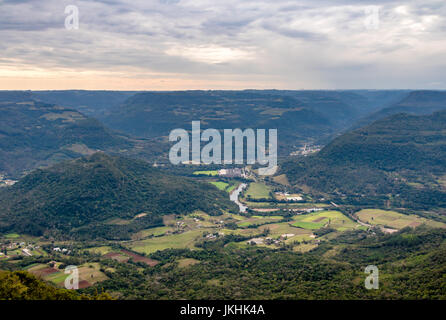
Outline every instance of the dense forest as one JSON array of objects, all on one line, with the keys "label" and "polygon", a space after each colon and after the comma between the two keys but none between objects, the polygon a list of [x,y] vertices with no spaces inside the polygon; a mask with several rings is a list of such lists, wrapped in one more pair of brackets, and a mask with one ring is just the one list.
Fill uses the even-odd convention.
[{"label": "dense forest", "polygon": [[[210,184],[187,178],[172,176],[162,172],[142,161],[110,156],[103,153],[97,153],[91,156],[58,164],[46,169],[34,171],[9,188],[0,189],[0,205],[3,209],[0,215],[0,231],[4,232],[11,231],[40,236],[48,233],[59,236],[68,235],[79,238],[128,239],[130,234],[149,227],[162,225],[161,215],[172,214],[187,214],[197,210],[201,210],[211,215],[219,215],[225,210],[236,212],[237,206],[229,200],[226,194]],[[114,224],[113,219],[122,219]]]},{"label": "dense forest", "polygon": [[33,275],[25,271],[0,271],[0,300],[111,300],[111,296],[105,293],[89,295],[85,294],[80,294],[73,290],[57,288],[38,279]]},{"label": "dense forest", "polygon": [[418,116],[403,114],[396,115],[377,121],[370,125],[347,133],[335,139],[325,147],[316,155],[297,160],[289,160],[282,165],[282,172],[286,173],[288,178],[293,185],[300,186],[306,185],[319,192],[333,194],[342,202],[343,194],[349,198],[345,201],[355,204],[378,204],[383,205],[387,200],[394,206],[407,207],[417,209],[428,209],[446,206],[446,193],[439,182],[439,178],[446,173],[445,161],[446,157],[446,135],[444,131],[446,124],[446,112],[442,111],[426,116]]},{"label": "dense forest", "polygon": [[[96,119],[86,116],[75,109],[29,100],[29,95],[11,92],[7,96],[4,92],[0,94],[0,174],[5,174],[14,178],[19,178],[25,173],[34,169],[54,164],[64,160],[76,158],[93,153],[99,150],[114,154],[119,154],[123,152],[127,155],[145,159],[152,159],[166,151],[167,147],[158,141],[148,140],[137,140],[117,134],[106,127]],[[15,100],[20,102],[1,101],[2,99]]]}]

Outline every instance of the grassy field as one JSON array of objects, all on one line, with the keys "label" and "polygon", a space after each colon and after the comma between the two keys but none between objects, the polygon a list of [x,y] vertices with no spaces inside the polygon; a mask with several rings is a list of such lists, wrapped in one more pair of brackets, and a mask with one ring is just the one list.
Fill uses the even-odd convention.
[{"label": "grassy field", "polygon": [[295,216],[293,226],[302,228],[307,229],[314,230],[319,229],[325,226],[328,226],[337,230],[338,231],[343,231],[351,229],[356,229],[361,226],[355,222],[344,215],[340,212],[336,211],[319,211],[313,213],[302,215]]},{"label": "grassy field", "polygon": [[178,267],[181,268],[186,268],[186,267],[200,263],[200,261],[192,258],[186,258],[178,260]]},{"label": "grassy field", "polygon": [[202,239],[202,234],[210,231],[203,228],[204,229],[193,230],[178,234],[167,235],[162,237],[153,238],[135,242],[130,244],[129,248],[137,252],[149,254],[157,251],[166,249],[171,248],[175,249],[184,248],[194,248],[194,244],[197,240]]},{"label": "grassy field", "polygon": [[246,199],[243,199],[242,203],[245,203],[248,207],[253,208],[306,208],[322,208],[330,206],[328,204],[320,203],[284,203],[262,202],[253,202]]},{"label": "grassy field", "polygon": [[379,225],[396,229],[401,229],[405,227],[416,227],[422,224],[425,224],[432,227],[438,227],[445,228],[446,226],[444,223],[434,221],[414,215],[405,215],[394,211],[390,211],[375,209],[365,209],[356,213],[356,216],[362,221],[369,224],[375,225]]},{"label": "grassy field", "polygon": [[238,186],[238,183],[233,183],[235,184],[230,185],[226,190],[229,194],[230,193]]},{"label": "grassy field", "polygon": [[238,229],[234,230],[230,229],[221,229],[221,232],[227,235],[231,234],[245,236],[253,236],[259,234],[261,231],[260,232],[258,228],[249,228],[245,229]]},{"label": "grassy field", "polygon": [[[79,277],[79,281],[86,281],[92,285],[98,282],[101,282],[108,279],[108,277],[100,271],[100,263],[87,263],[78,267]],[[44,279],[60,286],[64,286],[64,282],[66,278],[67,278],[69,274],[65,274],[64,270],[59,271],[61,272],[54,273],[47,276]]]},{"label": "grassy field", "polygon": [[213,184],[215,186],[219,189],[223,191],[225,191],[229,193],[231,192],[238,186],[239,182],[235,181],[226,182],[222,181],[210,181],[209,183]]},{"label": "grassy field", "polygon": [[[288,238],[285,242],[288,243],[295,241],[311,240],[312,231],[304,229],[291,226],[288,222],[282,222],[280,223],[268,224],[254,228],[239,229],[235,230],[225,229],[220,230],[225,234],[233,234],[245,236],[253,236],[258,235],[265,231],[265,229],[269,229],[268,237],[276,239],[285,234],[294,234],[294,236]],[[246,241],[242,241],[243,245]]]},{"label": "grassy field", "polygon": [[109,221],[107,221],[107,224],[114,225],[127,225],[131,223],[131,220],[127,220],[119,218],[114,218],[116,219],[113,219]]},{"label": "grassy field", "polygon": [[229,183],[224,182],[220,181],[211,181],[210,183],[217,187],[219,189],[223,191],[224,191],[228,188],[229,184]]},{"label": "grassy field", "polygon": [[[310,230],[294,227],[287,222],[282,222],[284,223],[271,224],[265,225],[258,228],[261,232],[265,229],[269,229],[270,232],[268,236],[274,238],[275,238],[279,237],[284,234],[294,234],[297,236],[306,236],[310,240],[309,236],[313,233]],[[294,238],[295,237],[291,237],[290,239]]]},{"label": "grassy field", "polygon": [[196,171],[192,173],[195,175],[203,175],[214,176],[218,176],[218,170],[210,170],[206,171]]},{"label": "grassy field", "polygon": [[82,282],[82,280],[88,281],[90,284],[94,284],[98,282],[101,282],[108,279],[108,277],[100,271],[100,264],[98,263],[87,263],[85,264],[80,266],[79,269],[79,278]]},{"label": "grassy field", "polygon": [[11,234],[6,234],[4,237],[8,239],[16,239],[20,237],[20,235],[15,233],[9,233]]},{"label": "grassy field", "polygon": [[293,247],[293,251],[303,253],[307,252],[317,247],[318,245],[313,243],[309,243],[303,244],[303,243]]},{"label": "grassy field", "polygon": [[36,269],[35,268],[46,266],[45,265],[38,263],[34,263],[32,264],[27,266],[22,269],[29,271],[34,269],[32,268]]},{"label": "grassy field", "polygon": [[109,246],[99,246],[101,247],[96,247],[85,249],[85,251],[87,251],[91,253],[96,254],[104,255],[112,251],[112,248]]},{"label": "grassy field", "polygon": [[172,231],[175,230],[171,227],[166,226],[162,226],[162,227],[151,228],[143,230],[135,234],[133,238],[135,239],[139,239],[146,238],[150,236],[160,236],[164,234],[168,231]]},{"label": "grassy field", "polygon": [[270,193],[271,189],[266,185],[264,183],[254,182],[255,183],[250,183],[245,195],[246,198],[250,197],[254,199],[270,198]]},{"label": "grassy field", "polygon": [[236,224],[238,225],[238,226],[243,228],[252,225],[260,224],[269,222],[278,221],[282,220],[284,218],[281,216],[253,216],[249,218],[245,218]]}]

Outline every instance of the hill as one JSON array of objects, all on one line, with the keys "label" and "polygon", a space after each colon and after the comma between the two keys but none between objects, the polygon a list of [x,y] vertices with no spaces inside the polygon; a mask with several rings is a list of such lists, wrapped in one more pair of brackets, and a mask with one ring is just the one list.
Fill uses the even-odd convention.
[{"label": "hill", "polygon": [[327,140],[334,134],[349,127],[356,121],[363,116],[397,101],[408,93],[396,90],[384,91],[324,91],[266,90],[244,90],[242,91],[188,91],[166,92],[144,92],[136,94],[128,99],[121,106],[111,109],[101,120],[111,128],[133,135],[141,137],[154,137],[167,136],[172,129],[179,128],[189,129],[192,120],[200,120],[203,128],[214,128],[218,129],[235,128],[278,128],[279,155],[287,155],[297,147],[310,142],[316,143]]},{"label": "hill", "polygon": [[236,205],[229,201],[227,194],[206,183],[197,182],[191,179],[168,175],[141,161],[109,156],[103,153],[96,153],[91,156],[55,165],[49,168],[32,172],[10,187],[0,189],[0,232],[15,232],[33,235],[51,235],[60,237],[122,239],[128,239],[131,233],[150,227],[163,225],[161,216],[169,214],[187,214],[199,209],[212,215],[218,215],[224,210],[237,210]]},{"label": "hill", "polygon": [[[0,101],[13,103],[26,102],[30,100],[53,104],[78,111],[88,116],[97,118],[113,130],[118,130],[125,134],[147,139],[151,138],[164,139],[172,129],[181,128],[189,129],[192,120],[201,120],[202,128],[224,129],[229,128],[277,128],[279,132],[279,155],[286,155],[307,143],[324,144],[334,135],[349,128],[358,119],[378,109],[389,106],[408,94],[404,90],[345,90],[341,91],[333,90],[254,90],[232,91],[187,91],[163,92],[103,91],[65,90],[63,91],[0,91]],[[144,154],[145,160],[152,155]]]},{"label": "hill", "polygon": [[282,171],[287,174],[289,181],[296,186],[308,186],[323,193],[334,195],[341,201],[344,194],[360,204],[374,203],[422,209],[446,206],[446,189],[443,180],[446,173],[446,110],[431,115],[417,116],[405,114],[398,114],[375,122],[363,128],[349,132],[335,139],[317,154],[306,158],[293,159],[283,164]]},{"label": "hill", "polygon": [[88,116],[99,118],[108,110],[123,103],[127,99],[137,92],[131,91],[98,91],[76,90],[62,90],[60,91],[32,91],[31,94],[34,100],[76,109],[77,110]]},{"label": "hill", "polygon": [[405,113],[417,115],[425,115],[430,114],[436,111],[446,110],[446,91],[438,91],[421,90],[410,92],[404,99],[389,106],[381,109],[359,120],[355,127],[356,128],[369,124],[374,121],[399,113]]},{"label": "hill", "polygon": [[[30,100],[28,92],[9,92],[8,96],[4,94],[0,95],[5,100],[0,105],[0,174],[4,174],[17,179],[26,171],[50,165],[62,160],[75,158],[93,153],[99,150],[117,154],[122,152],[148,158],[161,153],[162,146],[153,141],[140,141],[119,135],[103,126],[98,120],[86,116],[77,110]],[[15,99],[16,102],[7,101]]]},{"label": "hill", "polygon": [[293,97],[304,103],[312,109],[324,115],[330,119],[333,125],[341,129],[349,127],[356,120],[375,111],[392,105],[398,102],[410,92],[406,90],[260,90],[256,93],[266,93]]},{"label": "hill", "polygon": [[56,288],[38,279],[33,275],[25,271],[4,271],[0,270],[0,300],[112,300],[108,294],[102,294],[93,296],[84,294],[79,294],[75,291],[71,290]]}]

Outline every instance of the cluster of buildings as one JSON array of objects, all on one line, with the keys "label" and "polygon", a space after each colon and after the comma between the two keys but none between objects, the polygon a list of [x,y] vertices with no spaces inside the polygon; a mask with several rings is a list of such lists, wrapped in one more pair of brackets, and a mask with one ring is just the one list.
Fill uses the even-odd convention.
[{"label": "cluster of buildings", "polygon": [[262,238],[254,238],[247,241],[247,244],[252,245],[259,245],[263,244],[268,245],[279,245],[284,241],[296,235],[294,234],[282,234],[278,239],[274,239],[270,237]]},{"label": "cluster of buildings", "polygon": [[39,245],[35,245],[30,243],[22,242],[12,242],[2,245],[2,246],[0,254],[0,257],[8,257],[8,251],[14,251],[14,253],[10,256],[15,256],[20,254],[24,256],[33,256],[32,252],[33,250],[37,250],[41,247]]},{"label": "cluster of buildings", "polygon": [[71,253],[71,250],[69,250],[65,248],[56,247],[52,249],[54,250],[52,251],[68,255]]},{"label": "cluster of buildings", "polygon": [[224,233],[220,232],[216,233],[210,233],[205,236],[206,239],[209,240],[213,240],[221,236],[224,236]]},{"label": "cluster of buildings", "polygon": [[17,181],[16,180],[6,179],[4,175],[2,174],[0,174],[0,187],[3,186],[10,186],[14,185]]},{"label": "cluster of buildings", "polygon": [[303,197],[299,195],[291,195],[287,192],[275,192],[276,198],[280,200],[282,199],[288,201],[294,202],[303,201]]},{"label": "cluster of buildings", "polygon": [[232,168],[228,169],[220,169],[218,172],[219,176],[232,178],[235,177],[246,178],[246,174],[245,169],[237,168]]},{"label": "cluster of buildings", "polygon": [[[288,239],[289,239],[295,236],[295,234],[290,233],[288,234],[282,234],[278,239],[274,239],[270,237],[260,238],[254,238],[247,241],[248,246],[249,245],[272,245],[281,246],[279,245]],[[321,240],[318,239],[314,240],[314,244],[319,244]],[[314,239],[315,237],[316,239],[316,235],[312,234],[309,236]]]},{"label": "cluster of buildings", "polygon": [[299,148],[298,150],[291,153],[289,154],[292,156],[296,156],[300,155],[302,156],[306,156],[313,153],[319,152],[321,149],[321,147],[317,145],[309,145],[305,144],[304,146]]}]

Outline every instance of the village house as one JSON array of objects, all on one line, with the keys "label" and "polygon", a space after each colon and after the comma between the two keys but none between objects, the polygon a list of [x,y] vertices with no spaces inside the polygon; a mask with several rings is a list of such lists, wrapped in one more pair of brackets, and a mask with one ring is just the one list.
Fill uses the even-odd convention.
[{"label": "village house", "polygon": [[219,175],[219,176],[228,177],[245,177],[245,173],[243,169],[237,168],[234,168],[230,169],[221,169],[218,171]]},{"label": "village house", "polygon": [[247,244],[252,245],[257,245],[262,244],[264,243],[264,239],[262,238],[254,238],[249,240],[248,239]]}]

